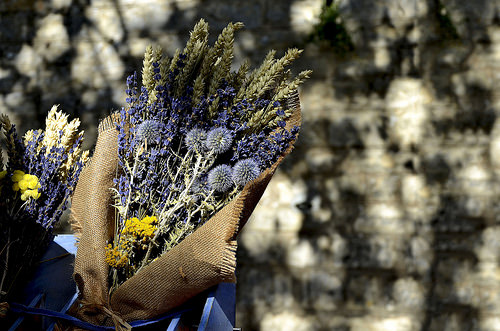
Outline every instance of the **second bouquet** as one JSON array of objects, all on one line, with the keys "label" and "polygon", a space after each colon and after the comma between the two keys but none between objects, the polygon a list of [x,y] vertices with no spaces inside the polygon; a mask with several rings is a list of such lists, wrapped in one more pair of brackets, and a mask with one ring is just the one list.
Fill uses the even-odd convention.
[{"label": "second bouquet", "polygon": [[126,325],[126,321],[151,318],[167,311],[217,283],[234,280],[236,236],[252,212],[279,163],[291,149],[298,133],[300,122],[300,108],[296,89],[311,72],[305,71],[292,78],[288,67],[302,52],[296,49],[289,49],[282,58],[276,59],[272,50],[257,69],[250,71],[246,62],[235,72],[231,72],[234,32],[242,27],[241,23],[229,24],[221,33],[213,46],[208,46],[208,24],[202,20],[196,24],[184,49],[178,50],[172,59],[165,58],[159,48],[147,48],[144,59],[141,85],[134,74],[127,79],[128,106],[101,122],[94,156],[82,173],[73,198],[73,221],[81,236],[75,264],[75,278],[82,296],[76,313],[83,319],[98,324]]}]

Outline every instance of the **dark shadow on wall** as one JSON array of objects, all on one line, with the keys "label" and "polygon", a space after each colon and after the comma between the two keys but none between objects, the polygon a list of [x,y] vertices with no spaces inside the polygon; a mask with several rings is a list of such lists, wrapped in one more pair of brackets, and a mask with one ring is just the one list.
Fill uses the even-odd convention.
[{"label": "dark shadow on wall", "polygon": [[438,135],[447,136],[454,132],[465,132],[469,130],[473,132],[483,132],[489,135],[491,132],[497,116],[492,106],[492,91],[489,90],[477,84],[467,84],[465,87],[465,93],[462,95],[453,94],[452,96],[455,100],[458,107],[458,110],[455,116],[438,120],[434,120],[432,124]]},{"label": "dark shadow on wall", "polygon": [[[85,16],[85,9],[91,2],[84,0],[73,0],[67,9],[51,10],[50,5],[41,1],[19,2],[5,10],[0,10],[0,41],[2,45],[0,49],[0,66],[9,71],[8,76],[0,80],[0,92],[5,95],[15,92],[14,88],[23,91],[25,101],[18,106],[13,106],[8,110],[21,115],[21,121],[26,113],[26,104],[33,106],[34,117],[24,117],[28,123],[17,123],[22,132],[28,128],[42,127],[45,117],[52,105],[56,104],[71,117],[81,117],[86,111],[95,114],[95,119],[90,125],[98,125],[98,119],[110,113],[112,109],[117,109],[118,105],[112,100],[112,87],[107,81],[104,87],[97,92],[99,96],[98,103],[90,104],[81,99],[84,92],[93,87],[77,84],[71,80],[71,65],[76,56],[75,41],[82,29],[93,25]],[[33,78],[20,73],[13,61],[19,53],[24,45],[34,47],[34,41],[40,20],[50,14],[60,14],[63,18],[63,24],[69,38],[70,49],[51,61],[41,58],[41,64]],[[38,47],[50,47],[51,40],[45,40],[43,45],[39,43]]]},{"label": "dark shadow on wall", "polygon": [[[304,214],[304,222],[298,236],[312,245],[323,261],[334,258],[323,252],[317,244],[319,236],[338,234],[346,241],[340,290],[328,292],[336,306],[330,313],[339,316],[364,316],[370,313],[366,296],[367,284],[374,279],[380,286],[380,296],[390,298],[393,284],[399,277],[409,277],[426,286],[423,320],[419,321],[421,330],[437,330],[453,315],[464,330],[473,330],[479,317],[479,308],[459,300],[453,286],[453,275],[462,268],[477,268],[478,259],[472,243],[481,241],[481,234],[491,220],[471,215],[464,206],[467,198],[447,193],[444,188],[453,178],[455,169],[442,154],[423,155],[418,146],[413,146],[407,154],[418,162],[402,162],[396,165],[397,171],[423,175],[428,186],[440,190],[438,211],[430,220],[415,220],[415,236],[429,238],[432,259],[428,270],[423,274],[408,270],[382,266],[373,257],[377,247],[372,243],[370,234],[364,234],[355,229],[352,223],[362,215],[361,211],[366,205],[367,195],[347,187],[341,188],[337,197],[333,201],[326,193],[330,189],[324,185],[327,180],[341,177],[343,161],[363,151],[363,135],[349,122],[312,121],[304,123],[304,127],[313,129],[318,140],[328,141],[328,147],[335,156],[327,171],[302,171],[299,176],[307,185],[307,199],[297,207]],[[457,4],[458,10],[467,19],[464,30],[447,25],[440,1],[428,0],[430,15],[407,26],[405,32],[388,45],[390,64],[385,70],[372,66],[375,55],[370,47],[379,37],[376,32],[379,26],[371,25],[368,17],[371,9],[375,10],[373,1],[349,1],[350,12],[356,12],[361,36],[352,55],[348,57],[339,56],[328,51],[328,47],[322,46],[320,51],[309,58],[306,51],[303,62],[311,62],[320,54],[331,59],[334,75],[330,78],[336,98],[346,101],[348,110],[358,96],[373,96],[383,100],[392,81],[401,77],[414,77],[426,80],[439,100],[450,100],[459,111],[445,120],[433,120],[431,129],[439,138],[454,133],[463,134],[469,131],[491,133],[496,115],[491,105],[492,99],[491,91],[477,84],[466,84],[460,94],[453,86],[452,77],[470,70],[468,61],[479,45],[487,48],[489,44],[486,26],[476,14],[470,14],[470,8]],[[300,301],[307,297],[303,278],[297,276],[281,264],[280,274],[292,275],[288,290],[309,314],[316,313],[313,303]],[[297,148],[280,169],[295,178],[294,165],[303,162],[311,141],[299,141]],[[387,120],[382,112],[378,135],[387,143],[383,148],[397,159],[401,149],[397,141],[388,141]],[[271,278],[275,276],[258,260],[264,256],[253,259],[240,247],[241,261]],[[408,36],[417,27],[433,31],[430,39],[416,43]],[[321,203],[320,207],[330,211],[330,221],[319,220],[313,211],[313,200],[319,196]],[[381,23],[386,30],[394,30],[394,23],[383,13]],[[273,251],[279,260],[287,253],[277,244]],[[481,1],[476,8],[483,13],[488,6],[487,1]],[[258,329],[258,321],[247,320],[253,331]],[[444,58],[454,52],[455,62],[447,63]],[[349,330],[349,325],[340,323],[338,329]],[[346,308],[352,303],[359,309],[352,311]],[[334,269],[330,274],[335,277],[339,269]],[[329,127],[334,133],[329,141]],[[272,294],[273,284],[267,284]],[[240,273],[244,281],[249,277]],[[251,301],[251,295],[247,295],[246,301]]]},{"label": "dark shadow on wall", "polygon": [[[295,151],[288,156],[279,168],[286,174],[292,174],[292,180],[303,180],[307,187],[305,200],[295,206],[304,216],[303,222],[298,234],[298,240],[309,242],[322,265],[319,269],[325,270],[327,277],[336,277],[342,283],[338,286],[332,286],[321,271],[316,272],[302,272],[286,264],[289,254],[283,242],[276,242],[261,255],[256,255],[247,251],[244,245],[240,245],[238,251],[238,260],[241,267],[237,271],[238,282],[237,286],[238,302],[246,313],[238,317],[243,328],[250,330],[260,330],[261,322],[254,317],[261,315],[262,305],[278,308],[276,301],[282,298],[290,298],[310,314],[321,314],[322,310],[317,301],[319,295],[330,304],[336,304],[338,308],[328,314],[365,316],[370,311],[362,305],[369,299],[365,297],[366,274],[370,274],[380,278],[382,287],[389,285],[395,274],[394,270],[389,270],[377,267],[377,262],[373,260],[372,248],[369,244],[370,236],[357,233],[352,222],[362,215],[365,202],[364,194],[346,184],[337,181],[338,195],[336,199],[332,198],[326,179],[339,178],[345,175],[342,166],[345,160],[355,154],[361,155],[365,148],[358,130],[348,119],[333,124],[325,119],[303,123],[303,135],[299,136]],[[331,147],[334,157],[327,165],[311,165],[306,172],[296,173],[297,165],[305,162],[304,156],[310,148],[307,129],[314,131],[327,141],[332,141],[335,146]],[[318,245],[318,237],[333,237],[339,235],[346,243],[343,252],[326,251]],[[317,317],[319,330],[332,330],[326,317]],[[317,219],[318,208],[327,211],[331,214],[331,220],[326,221]],[[335,325],[335,330],[349,330],[348,324],[341,322]],[[357,307],[353,311],[343,307],[348,301]],[[248,293],[249,284],[254,284],[255,291]],[[334,261],[341,264],[343,268],[334,267]],[[320,200],[320,206],[312,201]],[[279,233],[280,228],[276,227],[275,232]],[[386,287],[382,292],[388,292]]]},{"label": "dark shadow on wall", "polygon": [[478,308],[466,302],[457,295],[455,287],[457,281],[456,276],[464,270],[477,271],[478,259],[475,252],[475,243],[481,242],[482,231],[486,228],[487,220],[481,217],[467,216],[468,212],[464,207],[464,196],[460,197],[450,194],[441,194],[440,199],[440,206],[436,214],[431,221],[431,233],[428,237],[435,237],[432,243],[433,259],[428,274],[424,276],[429,286],[426,291],[425,314],[420,331],[437,329],[435,323],[441,319],[447,320],[451,317],[456,318],[462,330],[473,330],[479,320],[479,312]]}]

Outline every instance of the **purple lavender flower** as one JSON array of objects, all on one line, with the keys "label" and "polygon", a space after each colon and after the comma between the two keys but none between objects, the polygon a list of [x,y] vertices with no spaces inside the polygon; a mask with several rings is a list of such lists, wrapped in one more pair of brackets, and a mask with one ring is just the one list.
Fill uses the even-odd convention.
[{"label": "purple lavender flower", "polygon": [[[282,118],[285,117],[285,112],[283,108],[278,108],[276,111],[276,115]],[[279,105],[279,102],[278,105],[276,105],[276,103],[275,101],[275,106],[280,106]]]},{"label": "purple lavender flower", "polygon": [[207,136],[206,145],[208,149],[216,154],[221,154],[225,152],[230,148],[232,144],[233,138],[231,131],[222,127],[212,129],[212,130],[208,132]]},{"label": "purple lavender flower", "polygon": [[207,180],[210,187],[217,192],[221,192],[220,193],[228,191],[233,185],[232,174],[232,170],[230,166],[225,164],[217,166],[211,170],[208,174]]},{"label": "purple lavender flower", "polygon": [[234,165],[233,170],[232,178],[234,182],[238,185],[242,186],[246,185],[250,181],[255,179],[259,176],[260,172],[259,165],[257,161],[252,158],[244,159],[239,161]]}]

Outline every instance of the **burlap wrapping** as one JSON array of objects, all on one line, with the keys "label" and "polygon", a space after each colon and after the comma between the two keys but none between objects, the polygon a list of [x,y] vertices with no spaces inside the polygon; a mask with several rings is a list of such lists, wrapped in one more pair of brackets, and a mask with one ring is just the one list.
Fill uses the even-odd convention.
[{"label": "burlap wrapping", "polygon": [[[99,134],[93,157],[88,166],[83,170],[73,196],[72,211],[72,220],[81,226],[81,236],[75,263],[74,277],[80,292],[80,303],[95,307],[104,306],[126,321],[146,319],[165,313],[203,291],[221,282],[234,282],[236,262],[236,236],[248,219],[261,197],[277,167],[292,148],[292,144],[273,166],[266,170],[255,180],[247,184],[238,196],[203,225],[176,246],[119,286],[109,298],[108,274],[109,268],[105,261],[105,246],[113,234],[115,211],[111,205],[113,180],[116,175],[118,166],[117,143],[118,133],[113,124],[116,119],[109,117],[99,127]],[[90,313],[85,309],[81,309],[75,314],[82,319],[95,324],[112,324],[109,315],[96,308]],[[287,128],[301,124],[300,102],[296,94],[288,103],[295,110],[287,122]]]}]

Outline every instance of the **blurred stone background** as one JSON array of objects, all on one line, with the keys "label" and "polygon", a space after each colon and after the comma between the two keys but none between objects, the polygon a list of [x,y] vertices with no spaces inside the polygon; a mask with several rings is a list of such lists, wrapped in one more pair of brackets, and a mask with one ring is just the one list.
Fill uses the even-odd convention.
[{"label": "blurred stone background", "polygon": [[142,55],[147,44],[160,44],[169,54],[184,45],[189,31],[200,17],[209,21],[213,39],[229,21],[243,21],[247,27],[236,36],[236,66],[249,57],[256,66],[271,47],[281,53],[293,46],[306,49],[293,71],[311,68],[315,74],[300,90],[303,112],[303,127],[296,149],[274,177],[261,202],[241,236],[238,256],[237,325],[245,330],[500,330],[500,168],[500,9],[500,0],[340,0],[336,4],[323,0],[1,0],[0,5],[0,110],[20,125],[21,132],[41,125],[52,104],[60,104],[63,111],[82,119],[88,149],[94,144],[98,121],[124,104],[125,76],[140,68]]}]

